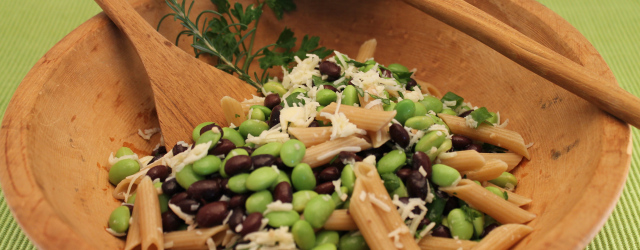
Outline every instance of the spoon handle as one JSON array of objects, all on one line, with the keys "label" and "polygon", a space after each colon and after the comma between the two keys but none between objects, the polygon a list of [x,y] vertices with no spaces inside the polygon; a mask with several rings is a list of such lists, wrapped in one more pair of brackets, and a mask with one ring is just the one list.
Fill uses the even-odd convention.
[{"label": "spoon handle", "polygon": [[542,45],[472,5],[462,0],[403,0],[408,4],[474,38],[540,76],[586,100],[612,115],[640,129],[640,99],[619,87],[615,82],[606,81],[587,69],[575,62]]}]

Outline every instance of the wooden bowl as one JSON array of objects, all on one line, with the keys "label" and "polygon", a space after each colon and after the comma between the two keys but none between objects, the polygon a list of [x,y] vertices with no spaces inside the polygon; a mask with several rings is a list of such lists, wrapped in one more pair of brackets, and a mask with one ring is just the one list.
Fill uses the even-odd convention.
[{"label": "wooden bowl", "polygon": [[[629,126],[604,113],[588,103],[519,66],[482,44],[399,1],[368,1],[364,9],[361,1],[350,0],[298,1],[298,10],[279,22],[266,10],[257,40],[261,44],[274,40],[286,24],[298,34],[320,35],[325,46],[354,56],[361,42],[376,37],[380,45],[375,59],[385,64],[397,62],[418,69],[417,78],[431,82],[444,91],[454,91],[476,105],[500,112],[502,119],[509,119],[509,128],[521,133],[527,142],[534,142],[530,150],[533,160],[523,162],[514,174],[521,180],[516,192],[532,198],[535,202],[526,208],[539,216],[529,224],[536,229],[515,248],[540,249],[580,249],[586,246],[602,226],[614,207],[623,187],[628,170],[631,150]],[[123,247],[123,242],[104,231],[109,213],[120,203],[111,196],[112,187],[108,182],[107,157],[121,146],[128,146],[140,154],[149,154],[160,138],[157,134],[148,142],[137,136],[138,129],[158,127],[152,95],[145,72],[129,42],[104,15],[100,14],[76,29],[40,59],[20,85],[7,110],[2,126],[0,178],[8,204],[27,235],[38,247],[46,249],[118,249]],[[523,33],[613,82],[614,76],[598,53],[582,35],[559,16],[533,0],[466,0]],[[141,0],[133,3],[141,14],[154,26],[169,10],[161,0]],[[168,20],[160,31],[173,41],[180,28],[178,24]],[[209,1],[199,1],[195,9],[211,8]],[[212,91],[224,91],[212,83]],[[191,52],[185,39],[181,46]]]}]

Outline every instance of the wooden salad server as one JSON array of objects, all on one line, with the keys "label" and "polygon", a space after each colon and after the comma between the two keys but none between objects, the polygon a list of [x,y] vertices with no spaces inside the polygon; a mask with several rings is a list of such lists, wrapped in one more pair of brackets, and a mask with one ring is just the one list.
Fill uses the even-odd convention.
[{"label": "wooden salad server", "polygon": [[490,15],[463,0],[403,0],[408,4],[472,37],[524,67],[555,84],[584,99],[601,109],[635,127],[640,129],[640,99],[626,91],[614,83],[602,80],[601,78],[577,63],[540,44]]},{"label": "wooden salad server", "polygon": [[219,119],[224,116],[220,101],[221,97],[228,96],[241,100],[245,97],[251,97],[250,85],[239,79],[199,60],[183,51],[165,38],[140,16],[126,0],[95,0],[109,17],[130,40],[135,48],[145,68],[152,87],[157,113],[165,144],[169,149],[179,141],[188,141],[191,137],[193,128],[203,122],[209,121],[224,122]]}]

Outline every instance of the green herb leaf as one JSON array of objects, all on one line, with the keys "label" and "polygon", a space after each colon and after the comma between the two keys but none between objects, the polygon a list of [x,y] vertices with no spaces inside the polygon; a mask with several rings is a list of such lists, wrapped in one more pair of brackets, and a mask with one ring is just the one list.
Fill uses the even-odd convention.
[{"label": "green herb leaf", "polygon": [[448,92],[442,97],[441,101],[444,103],[446,101],[455,101],[456,103],[457,104],[453,107],[450,108],[454,109],[458,107],[463,103],[464,100],[465,99],[452,92]]},{"label": "green herb leaf", "polygon": [[356,90],[358,95],[362,97],[364,97],[364,90],[362,88],[356,87],[355,88]]},{"label": "green herb leaf", "polygon": [[487,119],[492,117],[492,116],[485,107],[481,107],[481,108],[475,110],[470,113],[471,118],[477,122],[476,129],[478,124],[479,125]]},{"label": "green herb leaf", "polygon": [[381,174],[381,178],[384,182],[384,185],[389,194],[390,193],[391,193],[401,186],[401,180],[398,176],[393,173],[384,173],[386,174]]},{"label": "green herb leaf", "polygon": [[305,105],[305,100],[301,98],[306,96],[304,93],[300,92],[295,92],[286,97],[283,101],[282,106],[285,107],[285,105],[290,107],[294,106],[294,104],[298,106],[301,106]]},{"label": "green herb leaf", "polygon": [[508,200],[509,196],[508,198],[508,194],[505,190],[503,193],[504,193],[505,199],[506,200]]},{"label": "green herb leaf", "polygon": [[[377,99],[381,100],[383,104],[388,105],[390,105],[391,101],[388,99],[380,97],[375,95],[369,94],[369,95],[375,99]],[[407,158],[410,159],[411,159],[411,157]]]},{"label": "green herb leaf", "polygon": [[[347,64],[351,63],[354,64],[355,67],[362,67],[367,65],[366,63],[362,63],[354,60],[350,60],[346,61]],[[336,61],[338,61],[337,59]]]},{"label": "green herb leaf", "polygon": [[296,6],[293,0],[267,0],[266,2],[268,6],[272,9],[278,20],[282,19],[283,13],[285,12],[292,11],[296,9]]},{"label": "green herb leaf", "polygon": [[217,8],[219,13],[225,13],[229,11],[230,5],[228,1],[229,0],[211,0],[211,1]]}]

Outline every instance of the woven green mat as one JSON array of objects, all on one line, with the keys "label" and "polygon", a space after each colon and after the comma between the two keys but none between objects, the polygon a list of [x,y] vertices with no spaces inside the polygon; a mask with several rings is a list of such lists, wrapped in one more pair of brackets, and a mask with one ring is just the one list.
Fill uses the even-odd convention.
[{"label": "woven green mat", "polygon": [[[13,93],[30,68],[57,42],[76,27],[100,11],[99,7],[92,0],[25,0],[19,1],[1,0],[0,5],[0,69],[0,117],[2,116]],[[613,71],[621,87],[640,97],[640,84],[638,84],[640,59],[640,7],[639,0],[538,0],[543,4],[560,14],[577,28],[599,51]],[[624,191],[616,208],[602,230],[587,248],[592,249],[640,249],[640,209],[638,202],[640,198],[640,155],[634,152],[628,179]],[[35,249],[16,223],[5,203],[4,196],[0,193],[0,249]],[[640,148],[640,135],[637,129],[633,129],[634,149]]]}]

